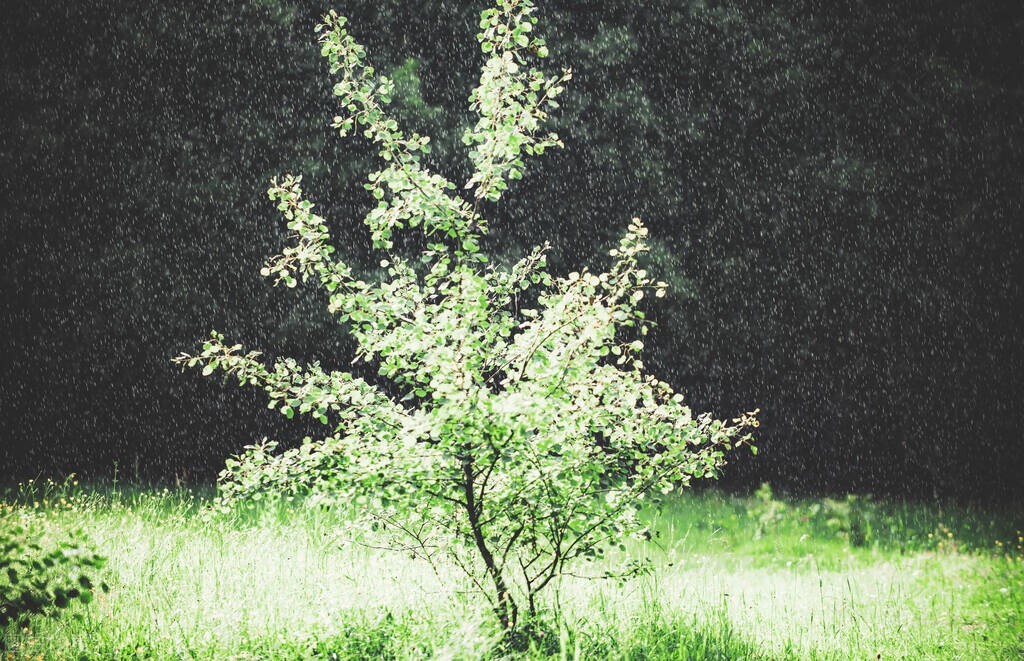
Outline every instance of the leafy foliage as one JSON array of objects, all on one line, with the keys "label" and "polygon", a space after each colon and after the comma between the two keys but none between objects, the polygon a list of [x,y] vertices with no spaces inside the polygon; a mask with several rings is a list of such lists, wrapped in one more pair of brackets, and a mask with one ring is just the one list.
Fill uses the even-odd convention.
[{"label": "leafy foliage", "polygon": [[[378,202],[365,218],[374,247],[383,252],[381,282],[366,282],[335,254],[327,224],[303,193],[300,176],[275,180],[267,193],[283,214],[294,242],[268,261],[261,274],[289,287],[311,281],[328,291],[329,310],[347,325],[359,348],[354,359],[375,366],[382,383],[286,358],[268,364],[215,331],[197,355],[181,354],[176,361],[211,375],[217,369],[267,391],[270,406],[290,418],[297,413],[311,415],[329,428],[325,437],[277,454],[275,443],[267,442],[228,462],[221,481],[223,504],[280,493],[315,493],[363,504],[363,517],[389,540],[389,546],[433,563],[443,558],[458,565],[489,602],[510,640],[531,630],[540,611],[536,596],[578,560],[597,558],[628,536],[651,538],[637,514],[652,493],[666,493],[695,477],[715,476],[728,450],[749,440],[742,430],[757,425],[754,411],[729,422],[694,414],[669,384],[645,374],[641,354],[650,324],[641,306],[648,292],[663,297],[666,283],[656,281],[638,261],[647,249],[648,230],[633,218],[604,272],[578,271],[561,278],[548,272],[545,244],[509,266],[491,266],[479,243],[488,228],[480,205],[500,198],[511,181],[523,175],[523,158],[560,144],[556,135],[540,133],[540,125],[571,74],[547,75],[530,64],[548,49],[534,33],[533,4],[526,0],[501,0],[481,14],[479,40],[487,60],[469,102],[480,120],[464,134],[474,169],[460,196],[454,183],[423,165],[430,148],[429,137],[403,131],[387,109],[395,84],[367,63],[365,51],[346,30],[346,19],[331,12],[319,27],[322,52],[340,81],[333,87],[342,109],[331,124],[343,137],[357,130],[375,145],[384,168],[369,174],[365,187]],[[413,261],[392,253],[396,233],[416,227],[425,235],[425,247]]]},{"label": "leafy foliage", "polygon": [[24,624],[29,616],[37,614],[56,615],[76,602],[87,604],[92,601],[96,590],[108,591],[106,583],[97,583],[96,573],[105,566],[106,559],[90,550],[87,539],[81,531],[70,531],[55,539],[48,538],[40,523],[29,518],[6,515],[0,519],[0,628],[12,623]]},{"label": "leafy foliage", "polygon": [[869,545],[873,540],[873,528],[870,517],[875,509],[870,497],[852,494],[847,494],[843,500],[827,498],[823,500],[823,505],[818,509],[812,509],[812,515],[819,515],[824,517],[826,527],[837,535],[844,537],[855,547],[863,547]]},{"label": "leafy foliage", "polygon": [[769,483],[765,482],[754,492],[752,504],[747,511],[749,517],[755,520],[754,539],[761,539],[767,533],[774,532],[777,525],[784,520],[788,508],[785,502],[776,499]]}]

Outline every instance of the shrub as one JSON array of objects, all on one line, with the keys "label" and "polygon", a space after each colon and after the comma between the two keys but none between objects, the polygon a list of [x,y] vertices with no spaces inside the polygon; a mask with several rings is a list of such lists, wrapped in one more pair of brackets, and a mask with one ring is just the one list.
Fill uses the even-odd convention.
[{"label": "shrub", "polygon": [[[328,428],[324,436],[281,453],[268,441],[229,461],[220,481],[223,505],[283,492],[327,494],[360,504],[363,517],[397,549],[433,563],[443,558],[460,568],[491,605],[507,641],[520,641],[538,627],[538,595],[577,561],[598,558],[629,536],[651,537],[637,513],[651,494],[668,492],[693,478],[716,475],[728,449],[750,441],[743,429],[757,424],[753,412],[728,422],[693,413],[667,383],[645,374],[640,356],[650,323],[641,308],[649,293],[661,298],[666,289],[641,266],[648,230],[634,218],[603,273],[582,270],[557,278],[546,270],[546,246],[539,246],[512,266],[491,265],[479,244],[488,227],[481,210],[524,173],[524,159],[561,144],[558,136],[539,129],[572,74],[544,74],[532,63],[547,56],[547,44],[535,34],[534,5],[527,0],[501,0],[481,14],[479,39],[486,61],[470,102],[479,119],[464,135],[474,172],[462,188],[424,166],[430,138],[403,132],[386,109],[395,85],[368,65],[364,50],[346,30],[346,19],[331,12],[319,27],[322,52],[339,80],[334,89],[342,109],[331,125],[343,136],[358,131],[377,146],[384,168],[370,174],[365,187],[377,202],[365,219],[386,276],[374,284],[359,278],[330,243],[327,223],[304,196],[298,175],[273,182],[268,194],[285,217],[294,242],[267,263],[261,274],[289,287],[311,281],[327,290],[329,306],[359,342],[355,360],[373,364],[380,378],[372,383],[351,373],[283,358],[268,365],[214,331],[197,355],[182,354],[175,360],[209,374],[219,369],[267,392],[271,406],[290,418],[297,413],[313,416]],[[425,248],[411,260],[394,253],[394,234],[412,227],[426,235]]]},{"label": "shrub", "polygon": [[776,498],[769,482],[763,482],[754,493],[754,499],[747,509],[747,516],[755,520],[754,535],[755,540],[760,539],[768,533],[775,532],[778,526],[784,519],[788,508],[786,504]]},{"label": "shrub", "polygon": [[847,494],[843,500],[826,498],[823,502],[822,514],[828,529],[838,536],[846,538],[852,547],[867,547],[874,540],[874,533],[871,521],[874,505],[870,497]]},{"label": "shrub", "polygon": [[12,623],[24,626],[31,615],[41,614],[54,616],[77,602],[87,604],[91,602],[97,587],[104,592],[108,590],[106,583],[97,583],[97,572],[105,565],[106,559],[92,551],[84,534],[79,531],[74,531],[52,539],[39,522],[12,513],[0,517],[0,629]]}]

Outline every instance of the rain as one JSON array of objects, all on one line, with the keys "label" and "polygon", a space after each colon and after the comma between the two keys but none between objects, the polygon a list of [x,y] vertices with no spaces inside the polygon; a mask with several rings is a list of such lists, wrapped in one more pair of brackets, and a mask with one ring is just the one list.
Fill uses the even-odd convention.
[{"label": "rain", "polygon": [[[737,447],[717,480],[696,481],[696,489],[748,495],[765,483],[790,498],[864,497],[990,507],[1019,516],[1024,500],[1022,436],[1024,285],[1024,122],[1019,111],[1024,97],[1024,15],[1015,3],[787,2],[677,0],[574,2],[539,2],[540,27],[550,48],[547,68],[572,67],[573,77],[547,124],[566,144],[528,161],[524,178],[482,211],[490,225],[482,250],[508,265],[547,240],[553,274],[603,269],[631,217],[641,217],[651,232],[645,267],[670,285],[667,296],[643,301],[654,327],[646,341],[645,368],[683,393],[693,409],[729,418],[759,408],[758,454]],[[370,281],[381,274],[364,218],[375,203],[362,185],[378,164],[373,146],[358,136],[340,139],[329,126],[338,104],[313,29],[330,5],[306,0],[250,0],[238,3],[5,3],[0,70],[0,166],[2,172],[0,358],[0,483],[76,476],[85,483],[123,479],[146,485],[213,485],[227,457],[266,437],[292,448],[321,428],[318,422],[268,411],[263,393],[171,363],[216,328],[248,349],[380,379],[373,365],[351,365],[357,343],[326,309],[326,296],[314,287],[273,287],[259,269],[288,242],[288,230],[265,193],[272,177],[298,173],[345,259]],[[460,183],[472,174],[461,134],[474,120],[467,101],[484,59],[475,38],[482,2],[350,0],[340,7],[376,69],[396,81],[392,110],[403,126],[433,138],[426,166]],[[409,231],[396,240],[396,251],[415,255],[423,239]]]},{"label": "rain", "polygon": [[[538,159],[510,196],[493,209],[488,249],[513,256],[548,238],[558,270],[595,267],[631,216],[652,226],[654,271],[673,285],[664,306],[651,308],[659,323],[650,364],[703,407],[726,411],[761,406],[763,456],[740,460],[736,480],[774,480],[796,489],[863,489],[922,495],[960,494],[984,498],[1020,495],[1020,223],[1019,15],[996,6],[959,5],[924,14],[881,3],[867,9],[762,8],[754,4],[662,6],[611,2],[584,8],[547,8],[552,60],[575,70],[569,97],[551,119],[567,146]],[[302,171],[352,256],[374,263],[362,219],[370,204],[360,185],[372,155],[364,145],[331,137],[332,97],[310,30],[324,8],[312,3],[241,4],[238,9],[90,5],[47,12],[31,3],[13,9],[4,73],[4,165],[8,202],[4,225],[4,418],[17,433],[6,444],[19,474],[75,469],[102,476],[116,458],[155,480],[185,470],[208,477],[227,452],[256,437],[285,432],[273,415],[254,413],[254,396],[178,374],[168,359],[216,326],[271,354],[346,363],[346,336],[327,318],[315,293],[270,288],[257,272],[286,234],[262,194],[271,176]],[[398,115],[436,141],[431,165],[457,181],[469,172],[458,138],[470,118],[465,100],[475,77],[474,6],[431,2],[412,12],[398,3],[356,3],[348,9],[379,69],[396,75]]]}]

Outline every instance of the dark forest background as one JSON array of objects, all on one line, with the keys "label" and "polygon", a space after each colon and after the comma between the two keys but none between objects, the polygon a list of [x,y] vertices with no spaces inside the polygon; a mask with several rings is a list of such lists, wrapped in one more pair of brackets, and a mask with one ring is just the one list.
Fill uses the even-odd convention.
[{"label": "dark forest background", "polygon": [[[539,3],[553,65],[571,66],[576,74],[552,123],[567,145],[540,158],[502,203],[491,208],[490,251],[510,255],[550,238],[557,272],[599,265],[631,216],[641,216],[653,231],[652,268],[674,288],[650,313],[660,322],[646,361],[653,371],[684,390],[695,408],[729,415],[761,407],[760,455],[741,453],[727,469],[725,483],[738,488],[764,481],[795,491],[845,491],[1019,502],[1024,495],[1022,329],[1024,146],[1024,25],[1020,3],[960,2],[554,1]],[[360,186],[373,161],[360,140],[339,141],[328,128],[334,102],[313,31],[326,0],[224,2],[6,2],[0,23],[0,292],[0,480],[76,472],[88,479],[120,474],[155,480],[212,480],[227,455],[266,435],[288,443],[316,431],[265,409],[261,394],[176,369],[169,360],[216,328],[252,348],[345,367],[352,348],[314,290],[273,288],[257,271],[285,242],[285,228],[264,192],[272,175],[304,173],[307,191],[332,221],[337,245],[364,265],[373,264],[362,218],[373,202]],[[332,6],[348,16],[375,64],[398,81],[397,107],[408,127],[434,136],[433,166],[457,180],[469,174],[460,139],[481,57],[474,37],[480,2],[349,0]]]}]

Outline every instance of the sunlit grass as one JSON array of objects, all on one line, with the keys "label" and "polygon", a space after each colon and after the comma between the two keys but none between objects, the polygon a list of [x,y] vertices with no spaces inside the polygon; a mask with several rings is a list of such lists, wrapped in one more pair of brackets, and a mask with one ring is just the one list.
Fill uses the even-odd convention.
[{"label": "sunlit grass", "polygon": [[[772,497],[742,498],[706,493],[675,498],[653,522],[660,533],[656,546],[629,545],[627,554],[647,553],[656,565],[652,574],[624,583],[567,577],[560,592],[566,618],[531,654],[568,658],[1011,658],[1024,654],[1024,547],[1020,516],[968,510],[854,501],[855,515],[839,501],[781,501]],[[52,529],[84,528],[109,562],[107,573],[111,592],[59,619],[39,618],[3,634],[8,658],[80,659],[187,658],[212,659],[283,658],[479,658],[491,651],[498,636],[484,606],[454,573],[441,567],[441,576],[405,557],[370,549],[338,533],[344,513],[294,506],[229,520],[201,515],[209,494],[186,490],[83,488],[71,484],[31,483],[9,491],[0,504],[4,516],[43,518]],[[600,567],[582,565],[578,574],[600,574]],[[861,530],[850,532],[851,522],[859,516]]]}]

